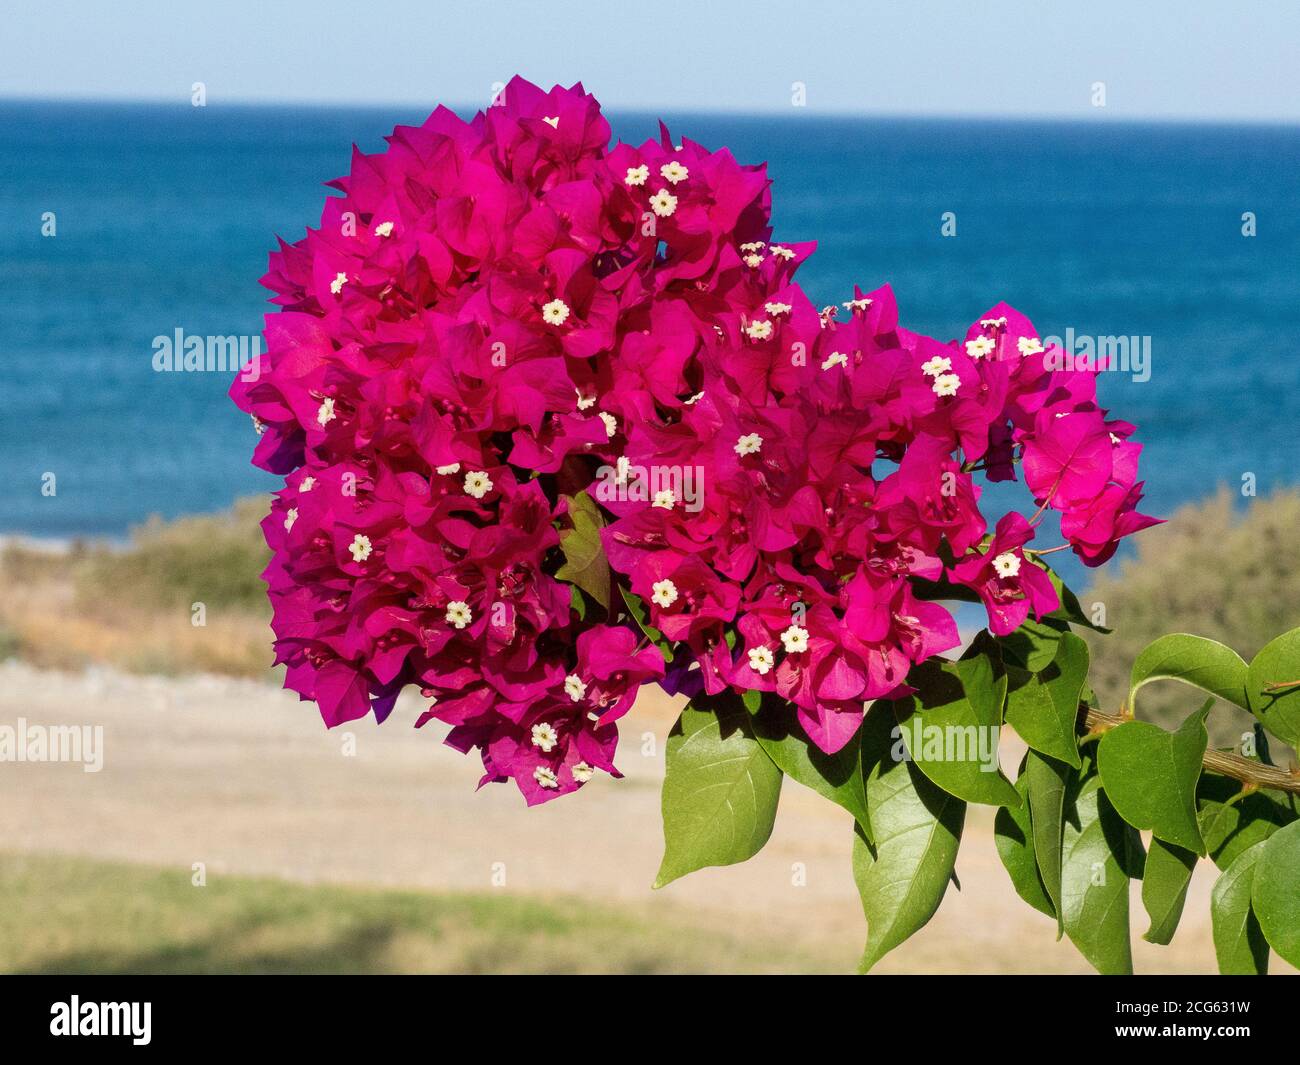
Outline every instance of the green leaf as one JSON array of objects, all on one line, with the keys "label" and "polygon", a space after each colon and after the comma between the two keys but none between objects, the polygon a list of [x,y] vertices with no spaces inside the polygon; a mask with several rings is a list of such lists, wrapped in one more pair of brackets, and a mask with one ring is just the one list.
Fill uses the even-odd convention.
[{"label": "green leaf", "polygon": [[1300,628],[1296,628],[1271,641],[1253,659],[1248,670],[1246,682],[1249,708],[1270,732],[1294,747],[1300,747]]},{"label": "green leaf", "polygon": [[571,601],[571,607],[577,613],[579,620],[585,620],[587,607],[586,600],[578,585],[570,585]]},{"label": "green leaf", "polygon": [[998,746],[1006,679],[985,650],[956,663],[934,658],[911,670],[907,681],[918,692],[893,704],[903,741],[915,764],[929,779],[949,793],[967,801],[992,805],[1020,805],[1020,796],[999,769]]},{"label": "green leaf", "polygon": [[1026,755],[1024,775],[1026,779],[1035,856],[1041,878],[1058,920],[1058,939],[1064,930],[1061,905],[1061,873],[1063,860],[1064,807],[1071,766],[1031,750]]},{"label": "green leaf", "polygon": [[1055,657],[1042,672],[1033,673],[1013,668],[1008,669],[1006,719],[1029,747],[1076,768],[1080,766],[1076,728],[1080,698],[1089,667],[1088,645],[1079,637],[1069,632],[1062,634],[1057,644]]},{"label": "green leaf", "polygon": [[1206,772],[1198,787],[1199,823],[1208,854],[1221,870],[1226,870],[1240,853],[1272,835],[1278,829],[1296,820],[1296,816],[1283,793],[1269,790],[1261,790],[1229,802],[1238,795],[1242,787],[1240,782]]},{"label": "green leaf", "polygon": [[688,873],[707,866],[722,866],[744,861],[759,851],[771,835],[783,775],[755,738],[750,717],[738,699],[725,697],[687,705],[668,737],[666,756],[667,766],[662,795],[665,853],[654,887],[659,888]]},{"label": "green leaf", "polygon": [[1300,966],[1300,822],[1295,822],[1275,832],[1260,848],[1254,871],[1251,893],[1251,905],[1267,942],[1281,957],[1294,966]]},{"label": "green leaf", "polygon": [[[1024,801],[1020,807],[1002,807],[997,812],[994,823],[995,842],[999,856],[1011,879],[1017,893],[1027,904],[1055,920],[1057,912],[1043,882],[1035,855],[1027,774],[1022,769],[1015,786]],[[1059,882],[1059,866],[1057,872]]]},{"label": "green leaf", "polygon": [[673,658],[672,644],[661,631],[649,623],[649,615],[642,599],[627,589],[619,585],[620,592],[630,614],[640,630],[660,651],[666,664],[672,662]]},{"label": "green leaf", "polygon": [[892,739],[893,721],[887,707],[877,702],[868,710],[862,732],[863,763],[872,844],[859,826],[855,831],[853,869],[870,932],[859,971],[866,972],[888,952],[925,925],[938,908],[952,876],[965,813],[965,803],[936,787],[908,761],[895,760]]},{"label": "green leaf", "polygon": [[1263,975],[1267,973],[1269,948],[1251,905],[1253,883],[1258,861],[1265,844],[1260,842],[1241,852],[1217,880],[1211,895],[1211,914],[1214,945],[1220,973],[1226,975]]},{"label": "green leaf", "polygon": [[1182,914],[1190,881],[1198,856],[1189,850],[1165,843],[1153,837],[1146,859],[1142,889],[1142,902],[1152,923],[1143,937],[1146,941],[1156,944],[1167,945],[1172,939]]},{"label": "green leaf", "polygon": [[1121,822],[1107,800],[1098,777],[1092,775],[1069,797],[1063,836],[1062,893],[1062,917],[1066,934],[1088,961],[1102,974],[1127,974],[1133,971],[1129,930],[1129,878],[1123,870],[1131,843],[1124,837],[1127,827]]},{"label": "green leaf", "polygon": [[1142,721],[1129,721],[1105,732],[1098,746],[1099,771],[1109,798],[1123,819],[1139,829],[1149,830],[1159,839],[1203,855],[1207,852],[1198,825],[1195,797],[1208,737],[1204,724],[1209,706],[1190,716],[1174,734]]},{"label": "green leaf", "polygon": [[1102,634],[1110,634],[1111,629],[1093,622],[1090,616],[1085,613],[1074,592],[1069,589],[1051,567],[1038,558],[1037,563],[1047,571],[1049,578],[1057,592],[1061,605],[1050,614],[1046,615],[1046,619],[1064,621],[1068,623],[1080,625]]},{"label": "green leaf", "polygon": [[754,720],[755,734],[764,751],[785,775],[836,803],[849,812],[865,829],[869,829],[860,748],[861,730],[835,755],[827,755],[816,746],[799,723],[791,705],[769,696],[764,700]]},{"label": "green leaf", "polygon": [[1247,665],[1235,651],[1216,641],[1192,635],[1179,633],[1162,636],[1146,647],[1138,656],[1132,668],[1128,706],[1135,709],[1137,691],[1146,684],[1161,679],[1177,680],[1246,709]]},{"label": "green leaf", "polygon": [[566,560],[556,571],[556,578],[577,585],[608,611],[611,604],[611,580],[610,571],[601,540],[600,530],[605,523],[603,516],[594,500],[585,491],[573,496],[566,496],[572,528],[562,530],[559,535],[560,547]]},{"label": "green leaf", "polygon": [[1031,673],[1036,673],[1048,667],[1056,656],[1062,636],[1068,631],[1068,627],[1059,623],[1039,622],[1028,619],[1012,632],[996,639],[1007,661]]}]

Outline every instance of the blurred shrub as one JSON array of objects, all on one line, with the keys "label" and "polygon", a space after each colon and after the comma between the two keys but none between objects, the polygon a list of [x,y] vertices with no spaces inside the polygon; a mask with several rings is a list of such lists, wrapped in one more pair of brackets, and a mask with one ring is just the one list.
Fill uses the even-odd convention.
[{"label": "blurred shrub", "polygon": [[259,524],[269,508],[262,497],[240,499],[230,511],[211,515],[187,516],[166,523],[156,516],[132,531],[130,546],[124,550],[101,547],[91,550],[77,572],[78,597],[92,605],[121,597],[135,603],[174,606],[203,602],[209,607],[240,607],[259,611],[266,605],[266,591],[260,576],[270,558]]},{"label": "blurred shrub", "polygon": [[[1130,668],[1139,651],[1162,634],[1182,631],[1215,639],[1237,650],[1247,661],[1273,637],[1300,624],[1300,491],[1291,490],[1243,502],[1224,487],[1215,496],[1177,510],[1165,524],[1145,531],[1133,539],[1137,553],[1097,580],[1081,598],[1086,610],[1103,603],[1111,636],[1088,635],[1094,662],[1090,680],[1106,708],[1117,708],[1126,696]],[[1174,726],[1203,701],[1198,691],[1167,681],[1144,689],[1139,699],[1141,717]],[[1221,703],[1210,719],[1215,743],[1233,744],[1252,719],[1235,708]]]},{"label": "blurred shrub", "polygon": [[[272,658],[269,605],[260,575],[270,558],[258,524],[268,508],[264,498],[249,498],[222,514],[187,517],[168,522],[155,518],[134,531],[127,546],[77,542],[65,551],[11,542],[0,555],[0,659],[14,654],[44,668],[78,669],[92,663],[108,664],[130,672],[172,674],[204,672],[269,678]],[[192,605],[205,604],[204,625],[193,625]]]}]

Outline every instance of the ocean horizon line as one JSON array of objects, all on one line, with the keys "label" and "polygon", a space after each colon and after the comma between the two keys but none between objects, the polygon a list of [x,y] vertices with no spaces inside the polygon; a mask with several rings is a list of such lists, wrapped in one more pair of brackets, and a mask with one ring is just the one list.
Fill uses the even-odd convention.
[{"label": "ocean horizon line", "polygon": [[[602,101],[602,111],[608,116],[635,118],[667,116],[687,118],[696,116],[761,121],[787,116],[814,123],[909,124],[1047,126],[1149,128],[1247,129],[1300,131],[1300,114],[1293,119],[1178,115],[1113,115],[1109,108],[1090,108],[1079,113],[1012,114],[996,113],[957,114],[948,112],[916,113],[881,112],[791,107],[760,110],[733,108],[674,107],[659,109],[610,105]],[[402,108],[435,108],[441,104],[463,117],[483,110],[487,104],[462,101],[447,103],[431,95],[428,101],[406,100],[353,102],[328,100],[289,100],[254,98],[231,98],[220,101],[220,108],[272,113],[289,111],[383,113]],[[33,96],[0,94],[0,106],[49,106],[106,110],[114,109],[161,110],[192,108],[188,94],[178,93],[177,98],[139,97]]]}]

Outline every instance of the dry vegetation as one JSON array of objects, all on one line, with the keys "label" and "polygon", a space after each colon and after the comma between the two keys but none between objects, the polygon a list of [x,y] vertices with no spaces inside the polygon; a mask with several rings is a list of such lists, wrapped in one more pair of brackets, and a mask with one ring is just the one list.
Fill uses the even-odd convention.
[{"label": "dry vegetation", "polygon": [[[1270,497],[1242,501],[1224,488],[1212,498],[1178,509],[1163,526],[1146,530],[1133,539],[1137,551],[1097,580],[1084,597],[1086,608],[1097,602],[1105,604],[1107,624],[1115,630],[1110,636],[1088,635],[1094,657],[1090,680],[1105,706],[1116,709],[1127,694],[1129,670],[1138,653],[1155,638],[1168,632],[1186,632],[1215,639],[1233,648],[1248,660],[1272,638],[1300,623],[1300,490],[1282,491]],[[1144,689],[1140,702],[1139,716],[1172,726],[1201,704],[1200,693],[1174,683]],[[1250,728],[1250,717],[1222,702],[1210,718],[1215,742],[1229,745]]]},{"label": "dry vegetation", "polygon": [[[155,518],[134,531],[127,546],[76,543],[64,554],[11,542],[0,555],[0,657],[16,656],[48,668],[77,669],[92,664],[112,665],[129,672],[171,675],[196,671],[237,676],[268,676],[270,667],[269,609],[259,576],[269,558],[258,524],[267,507],[261,498],[244,499],[227,513],[163,522]],[[195,625],[194,605],[204,604],[203,626]]]}]

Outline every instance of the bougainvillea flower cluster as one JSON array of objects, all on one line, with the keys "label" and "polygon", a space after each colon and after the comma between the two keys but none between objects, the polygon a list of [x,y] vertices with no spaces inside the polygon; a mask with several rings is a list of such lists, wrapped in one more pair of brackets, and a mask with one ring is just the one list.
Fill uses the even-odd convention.
[{"label": "bougainvillea flower cluster", "polygon": [[[962,587],[986,604],[990,630],[1001,635],[1058,607],[1057,591],[1030,545],[1046,513],[1057,511],[1064,541],[1090,566],[1109,559],[1121,537],[1145,527],[1133,427],[1098,408],[1095,370],[1067,368],[1024,316],[1002,303],[980,316],[962,340],[946,343],[903,329],[888,286],[819,309],[793,279],[815,245],[773,240],[766,169],[671,136],[615,146],[597,102],[579,86],[545,91],[518,79],[470,122],[441,107],[420,127],[397,127],[381,154],[357,153],[316,229],[274,253],[264,283],[276,293],[260,364],[231,390],[262,433],[254,462],[286,479],[263,526],[274,557],[266,573],[285,685],[318,704],[327,725],[389,713],[404,686],[418,686],[454,748],[480,751],[488,780],[514,779],[530,804],[578,789],[599,770],[615,775],[616,722],[649,680],[677,691],[775,691],[822,750],[837,751],[859,728],[864,702],[904,690],[910,667],[959,644],[953,614],[922,587]],[[584,564],[612,574],[614,594],[595,602],[563,549],[580,504],[600,533]],[[1024,480],[1035,517],[1008,514],[989,529],[976,480]]]}]

